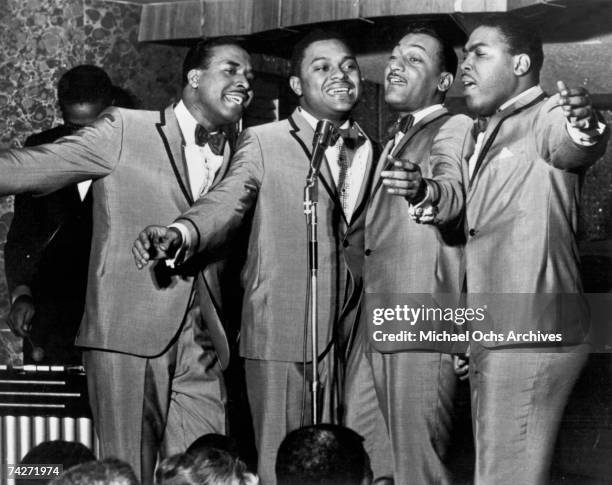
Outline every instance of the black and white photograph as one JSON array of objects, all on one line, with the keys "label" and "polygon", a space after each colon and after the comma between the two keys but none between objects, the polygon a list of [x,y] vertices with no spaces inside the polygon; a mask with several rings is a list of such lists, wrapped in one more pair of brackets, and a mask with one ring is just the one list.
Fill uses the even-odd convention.
[{"label": "black and white photograph", "polygon": [[612,483],[612,148],[612,2],[607,0],[0,0],[0,485],[602,485]]}]

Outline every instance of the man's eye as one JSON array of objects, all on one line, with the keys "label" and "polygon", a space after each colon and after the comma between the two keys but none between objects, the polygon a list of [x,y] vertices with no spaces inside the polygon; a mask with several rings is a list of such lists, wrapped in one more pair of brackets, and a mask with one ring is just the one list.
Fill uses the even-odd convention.
[{"label": "man's eye", "polygon": [[416,57],[412,56],[414,57],[409,57],[409,61],[412,63],[419,63],[423,61],[420,58]]},{"label": "man's eye", "polygon": [[316,71],[321,71],[325,72],[329,70],[329,66],[327,65],[318,65],[314,67],[315,72]]},{"label": "man's eye", "polygon": [[354,63],[348,63],[343,66],[343,69],[346,71],[353,71],[357,69],[357,65]]}]

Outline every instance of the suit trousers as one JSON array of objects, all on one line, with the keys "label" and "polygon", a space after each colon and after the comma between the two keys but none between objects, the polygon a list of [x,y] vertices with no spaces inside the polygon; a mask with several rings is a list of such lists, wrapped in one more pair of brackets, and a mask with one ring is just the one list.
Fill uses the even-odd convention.
[{"label": "suit trousers", "polygon": [[470,359],[470,378],[473,428],[476,450],[475,485],[505,484],[542,485],[549,482],[549,472],[556,439],[562,415],[570,394],[588,357],[585,346],[576,346],[575,351],[561,352],[529,352],[518,350],[491,350],[472,343]]},{"label": "suit trousers", "polygon": [[[312,425],[310,385],[311,381],[310,365],[305,366],[300,362],[287,362],[250,359],[245,359],[245,373],[248,398],[253,421],[255,440],[258,453],[258,473],[261,479],[262,485],[276,485],[275,464],[277,451],[284,437],[290,432],[304,425]],[[331,392],[329,380],[332,357],[330,352],[319,363],[319,381],[321,385],[320,396],[321,422],[331,422]],[[304,373],[307,380],[305,394],[303,393]]]},{"label": "suit trousers", "polygon": [[202,323],[199,308],[193,308],[188,313],[180,331],[166,350],[160,355],[149,358],[102,350],[88,349],[83,353],[88,381],[89,397],[96,429],[100,441],[102,457],[114,456],[125,460],[131,465],[143,484],[153,483],[153,475],[157,459],[184,451],[198,437],[207,433],[225,433],[226,425],[225,409],[226,395],[222,372],[206,329]]},{"label": "suit trousers", "polygon": [[453,402],[457,381],[453,370],[452,355],[434,352],[412,352],[408,351],[386,354],[374,352],[369,355],[380,405],[389,433],[392,448],[394,479],[397,484],[440,485],[453,483],[445,462],[451,434],[453,415]]}]

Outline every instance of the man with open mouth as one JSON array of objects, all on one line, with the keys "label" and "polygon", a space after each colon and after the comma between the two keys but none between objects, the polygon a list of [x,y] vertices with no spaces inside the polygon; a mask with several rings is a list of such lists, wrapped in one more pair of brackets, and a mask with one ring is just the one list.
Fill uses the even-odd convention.
[{"label": "man with open mouth", "polygon": [[[468,303],[486,304],[493,317],[478,327],[485,332],[489,320],[504,338],[521,331],[561,336],[561,342],[537,344],[504,340],[488,343],[471,343],[469,375],[472,392],[472,416],[476,450],[475,484],[549,484],[549,472],[555,441],[565,404],[586,360],[583,342],[588,329],[588,317],[580,311],[582,289],[576,240],[581,180],[586,169],[602,155],[606,147],[605,125],[599,122],[585,88],[570,89],[562,82],[557,83],[558,94],[548,98],[539,85],[539,75],[543,60],[542,42],[535,28],[523,18],[493,15],[473,30],[465,46],[461,72],[468,108],[480,117],[476,133],[475,150],[467,165],[466,228],[467,241],[465,250],[466,282]],[[501,295],[510,303],[506,305],[495,295]]]},{"label": "man with open mouth", "polygon": [[[405,303],[412,302],[414,307],[431,306],[441,294],[460,294],[462,281],[461,262],[463,243],[461,222],[464,208],[464,193],[462,167],[472,145],[465,140],[471,136],[472,121],[465,115],[452,116],[443,104],[456,74],[458,61],[451,42],[430,26],[422,24],[409,27],[389,56],[385,72],[385,103],[399,115],[388,135],[377,169],[366,219],[366,247],[372,251],[365,263],[364,276],[366,307],[392,308],[397,304],[392,295],[402,293]],[[451,432],[454,393],[457,379],[453,370],[452,343],[416,340],[390,351],[380,352],[374,349],[370,355],[373,376],[392,444],[395,484],[451,484],[452,478],[445,465]],[[437,323],[428,321],[416,323],[415,330],[453,330],[448,322]],[[365,310],[362,314],[364,326],[371,316]],[[369,304],[371,298],[376,298],[375,304]],[[421,295],[432,296],[424,300]]]},{"label": "man with open mouth", "polygon": [[[361,93],[360,71],[354,56],[344,40],[323,32],[313,32],[294,47],[290,86],[299,98],[299,106],[288,119],[247,129],[242,135],[228,175],[220,185],[201,199],[170,228],[152,225],[142,232],[133,249],[137,266],[144,267],[151,259],[186,250],[188,255],[202,251],[205,256],[211,256],[226,245],[235,230],[243,224],[245,214],[252,211],[247,259],[243,274],[244,295],[240,349],[245,361],[247,388],[253,419],[259,459],[258,471],[265,485],[276,484],[274,469],[276,451],[286,433],[310,422],[310,394],[303,394],[303,380],[314,357],[308,353],[305,358],[309,365],[304,366],[304,324],[307,274],[307,247],[302,195],[308,171],[314,131],[319,120],[328,118],[339,130],[339,136],[326,151],[319,178],[318,228],[319,298],[319,367],[323,389],[323,421],[338,421],[342,416],[345,402],[352,404],[345,412],[361,411],[360,396],[343,397],[343,390],[359,393],[358,386],[352,386],[354,374],[346,362],[351,356],[351,343],[356,331],[356,316],[362,292],[361,273],[365,251],[363,243],[364,217],[375,156],[371,142],[349,116]],[[385,447],[380,445],[367,451],[385,456]],[[381,415],[378,430],[385,434]],[[374,473],[381,472],[374,457]],[[371,403],[377,412],[377,402]]]},{"label": "man with open mouth", "polygon": [[161,111],[109,109],[90,126],[55,143],[22,150],[10,150],[0,153],[0,192],[45,194],[70,184],[93,178],[93,232],[85,311],[76,344],[83,346],[90,401],[103,456],[118,456],[128,461],[144,484],[152,483],[157,457],[182,452],[203,433],[225,433],[225,390],[221,370],[229,361],[229,346],[217,310],[220,300],[220,260],[203,266],[198,260],[176,271],[161,264],[141,273],[133,267],[128,250],[143,221],[175,218],[190,207],[199,196],[217,186],[226,173],[233,145],[232,130],[252,96],[250,55],[231,39],[201,41],[190,49],[184,61],[182,101]]}]

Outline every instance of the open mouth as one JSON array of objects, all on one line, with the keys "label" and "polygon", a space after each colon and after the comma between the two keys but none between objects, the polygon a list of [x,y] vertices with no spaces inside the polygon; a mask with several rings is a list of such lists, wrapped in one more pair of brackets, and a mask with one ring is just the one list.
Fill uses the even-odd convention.
[{"label": "open mouth", "polygon": [[397,75],[391,74],[387,76],[387,80],[389,84],[394,85],[405,85],[407,84],[404,78],[401,77]]},{"label": "open mouth", "polygon": [[463,77],[462,76],[461,81],[465,89],[468,89],[476,86],[476,83],[470,78],[466,77]]},{"label": "open mouth", "polygon": [[227,93],[224,95],[224,99],[231,103],[238,105],[242,105],[247,101],[248,97],[245,93],[239,93],[233,92],[231,93]]},{"label": "open mouth", "polygon": [[352,93],[352,88],[348,86],[335,86],[337,87],[333,87],[326,90],[326,93],[330,95],[331,96],[342,97],[347,96]]}]

